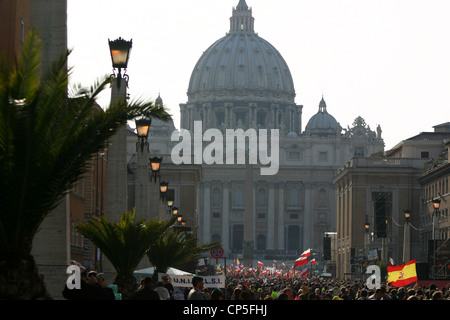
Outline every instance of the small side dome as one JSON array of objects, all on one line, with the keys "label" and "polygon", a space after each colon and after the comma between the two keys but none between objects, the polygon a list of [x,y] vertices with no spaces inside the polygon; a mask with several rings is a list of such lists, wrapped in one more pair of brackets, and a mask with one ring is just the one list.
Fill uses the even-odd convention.
[{"label": "small side dome", "polygon": [[[159,119],[153,118],[152,117],[152,122],[150,128],[149,135],[152,136],[160,136],[169,135],[176,129],[174,123],[172,119],[170,120],[164,121]],[[155,101],[155,106],[163,107],[163,101],[160,95],[161,94],[159,94]]]},{"label": "small side dome", "polygon": [[326,135],[339,133],[343,130],[340,125],[332,115],[327,112],[326,108],[326,104],[322,96],[319,106],[319,111],[315,115],[311,117],[306,126],[305,131],[307,134],[314,135],[314,134],[321,135]]}]

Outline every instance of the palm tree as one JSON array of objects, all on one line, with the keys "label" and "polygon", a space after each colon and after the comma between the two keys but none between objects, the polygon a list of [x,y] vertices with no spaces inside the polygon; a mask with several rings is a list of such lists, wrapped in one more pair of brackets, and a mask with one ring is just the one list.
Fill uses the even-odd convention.
[{"label": "palm tree", "polygon": [[165,236],[160,238],[150,246],[147,255],[151,264],[155,267],[153,278],[156,282],[158,278],[158,273],[166,273],[169,267],[183,264],[193,260],[198,260],[201,254],[214,248],[220,247],[220,242],[212,242],[204,244],[199,244],[197,239],[186,234],[185,232],[174,229],[170,229]]},{"label": "palm tree", "polygon": [[127,212],[122,215],[120,221],[114,224],[108,221],[106,217],[102,216],[97,219],[91,219],[86,223],[79,223],[76,229],[95,244],[109,260],[117,272],[115,282],[118,286],[118,292],[120,292],[125,300],[131,298],[137,288],[137,284],[136,279],[133,273],[151,245],[167,231],[175,221],[174,219],[164,221],[160,221],[155,218],[146,222],[143,218],[135,222],[135,209]]},{"label": "palm tree", "polygon": [[39,275],[31,251],[32,241],[42,222],[49,213],[56,208],[71,187],[87,169],[88,161],[105,146],[105,142],[117,132],[127,121],[143,115],[166,120],[171,118],[163,108],[156,106],[152,103],[135,101],[128,104],[126,100],[121,100],[103,112],[94,112],[96,105],[95,99],[111,82],[110,77],[97,81],[90,89],[75,88],[72,94],[68,94],[68,82],[70,71],[66,69],[69,52],[65,53],[46,70],[41,70],[42,43],[36,33],[32,31],[28,36],[14,66],[0,63],[0,299],[50,299],[43,280]]}]

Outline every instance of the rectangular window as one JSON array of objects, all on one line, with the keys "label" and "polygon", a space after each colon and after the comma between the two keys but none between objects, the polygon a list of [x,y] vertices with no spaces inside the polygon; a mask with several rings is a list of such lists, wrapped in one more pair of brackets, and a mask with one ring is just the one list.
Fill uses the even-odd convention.
[{"label": "rectangular window", "polygon": [[233,196],[233,202],[234,206],[243,206],[244,204],[244,189],[241,185],[237,185],[236,187],[235,185]]},{"label": "rectangular window", "polygon": [[300,160],[300,152],[298,151],[292,151],[288,153],[288,159],[291,160]]},{"label": "rectangular window", "polygon": [[326,152],[319,152],[319,162],[327,162],[328,160],[328,153]]},{"label": "rectangular window", "polygon": [[354,153],[354,157],[364,157],[364,147],[356,147]]}]

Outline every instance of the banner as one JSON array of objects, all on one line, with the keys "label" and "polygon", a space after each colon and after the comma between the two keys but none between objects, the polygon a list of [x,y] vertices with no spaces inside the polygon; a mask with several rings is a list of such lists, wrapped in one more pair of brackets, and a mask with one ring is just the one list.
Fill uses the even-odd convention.
[{"label": "banner", "polygon": [[[211,276],[201,276],[204,280],[204,287],[209,288],[225,288],[225,275],[213,275]],[[186,287],[193,288],[192,281],[192,275],[169,275],[171,282],[174,287]],[[162,276],[165,274],[159,273],[159,280],[163,281],[162,280]]]},{"label": "banner", "polygon": [[370,261],[379,259],[378,258],[378,252],[376,248],[375,249],[369,250],[368,255],[368,260]]}]

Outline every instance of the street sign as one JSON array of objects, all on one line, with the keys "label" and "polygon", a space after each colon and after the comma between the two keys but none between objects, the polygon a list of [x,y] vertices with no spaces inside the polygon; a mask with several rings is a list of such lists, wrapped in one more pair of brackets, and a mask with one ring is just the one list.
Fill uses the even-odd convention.
[{"label": "street sign", "polygon": [[223,248],[219,247],[220,248],[215,248],[210,250],[210,253],[212,257],[213,258],[217,259],[222,257],[224,253],[224,252]]}]

